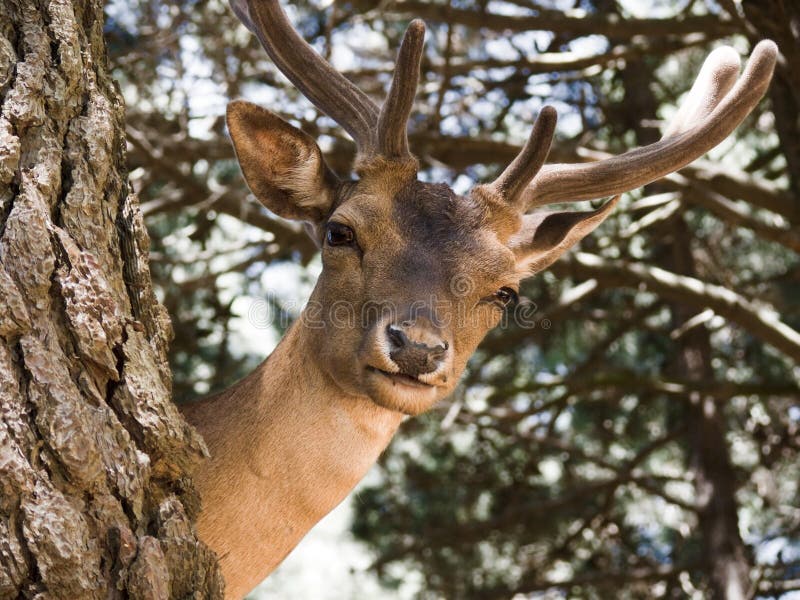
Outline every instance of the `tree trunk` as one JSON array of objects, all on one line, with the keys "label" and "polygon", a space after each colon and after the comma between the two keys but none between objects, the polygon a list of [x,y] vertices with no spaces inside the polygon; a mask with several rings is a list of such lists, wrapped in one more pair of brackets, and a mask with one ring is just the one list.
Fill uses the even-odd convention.
[{"label": "tree trunk", "polygon": [[787,2],[783,0],[762,0],[758,2],[746,2],[741,5],[745,17],[748,21],[745,31],[750,37],[752,46],[763,37],[773,39],[777,44],[784,59],[777,64],[769,96],[772,103],[772,111],[775,118],[775,130],[779,138],[782,154],[785,158],[790,190],[793,192],[794,204],[791,208],[793,216],[800,218],[800,140],[797,135],[800,124],[800,75],[796,67],[800,62],[800,5],[796,2]]},{"label": "tree trunk", "polygon": [[[739,531],[736,476],[730,457],[726,436],[727,428],[724,411],[724,404],[708,394],[693,392],[689,395],[688,424],[690,455],[689,459],[694,478],[699,523],[708,573],[710,597],[721,600],[744,600],[750,596],[750,564],[747,551]],[[673,370],[689,381],[710,381],[714,380],[711,339],[708,329],[702,326],[690,329],[679,339],[679,351],[674,357]],[[674,240],[670,266],[675,273],[696,277],[695,261],[691,249],[691,233],[682,217],[673,224]],[[672,306],[673,324],[676,328],[685,325],[697,312],[688,307],[677,304]]]},{"label": "tree trunk", "polygon": [[[689,396],[687,413],[690,457],[690,467],[693,471],[698,508],[698,517],[706,561],[705,568],[710,596],[722,600],[743,600],[748,596],[750,585],[750,565],[744,544],[739,534],[735,475],[729,455],[723,406],[707,395],[694,393]],[[711,381],[714,377],[711,361],[711,346],[709,332],[703,327],[695,327],[686,332],[678,342],[678,348],[667,368],[676,376],[689,381]],[[682,214],[670,223],[669,247],[664,249],[666,267],[676,273],[696,277],[695,259],[692,253],[691,234]],[[654,114],[656,103],[651,88],[645,84],[654,77],[640,63],[631,65],[622,73],[626,90],[637,90],[633,98],[626,98],[626,107],[640,106],[628,112],[633,115]],[[674,327],[682,326],[697,313],[690,307],[677,303],[670,303]],[[638,143],[642,145],[655,142],[661,135],[654,129],[644,129],[637,121],[630,126],[636,131]]]},{"label": "tree trunk", "polygon": [[187,473],[204,452],[202,440],[180,417],[170,398],[171,379],[166,354],[171,331],[169,319],[153,294],[147,259],[149,243],[135,196],[130,191],[125,170],[124,106],[109,73],[102,33],[103,17],[101,0],[2,0],[0,6],[0,417],[0,598],[221,598],[222,584],[213,553],[196,539],[192,521],[199,505]]}]

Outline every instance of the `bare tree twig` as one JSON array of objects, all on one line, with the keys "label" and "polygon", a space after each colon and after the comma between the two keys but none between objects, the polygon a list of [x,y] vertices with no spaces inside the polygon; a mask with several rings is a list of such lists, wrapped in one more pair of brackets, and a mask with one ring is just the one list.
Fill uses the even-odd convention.
[{"label": "bare tree twig", "polygon": [[769,305],[746,298],[731,290],[690,277],[679,275],[654,266],[620,260],[609,260],[597,255],[585,253],[576,253],[569,259],[563,260],[552,267],[555,271],[581,278],[596,278],[602,285],[623,286],[648,289],[664,297],[689,304],[699,309],[710,308],[717,314],[740,326],[755,336],[772,345],[793,360],[800,360],[800,333],[782,322],[777,312]]}]

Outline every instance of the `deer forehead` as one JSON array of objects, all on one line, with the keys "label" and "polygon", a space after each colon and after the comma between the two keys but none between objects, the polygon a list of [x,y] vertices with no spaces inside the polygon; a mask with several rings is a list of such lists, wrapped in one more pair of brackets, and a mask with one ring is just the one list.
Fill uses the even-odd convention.
[{"label": "deer forehead", "polygon": [[505,282],[515,270],[514,253],[499,240],[495,231],[487,219],[487,208],[474,199],[456,194],[447,185],[412,181],[394,189],[378,186],[356,184],[341,201],[331,218],[353,227],[361,245],[369,255],[368,263],[381,265],[396,277],[403,274],[432,282],[446,280],[456,276],[469,276],[478,284],[484,281],[488,285],[498,281]]}]

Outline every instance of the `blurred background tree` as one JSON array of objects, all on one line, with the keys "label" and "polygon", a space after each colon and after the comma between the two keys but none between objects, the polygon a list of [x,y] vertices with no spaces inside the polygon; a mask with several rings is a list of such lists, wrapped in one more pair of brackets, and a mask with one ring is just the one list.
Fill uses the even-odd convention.
[{"label": "blurred background tree", "polygon": [[[286,8],[307,40],[364,90],[380,98],[390,79],[391,62],[408,20],[421,16],[429,27],[422,79],[409,136],[427,179],[448,181],[458,192],[489,178],[518,152],[541,105],[554,104],[561,118],[551,162],[585,160],[656,140],[711,48],[726,42],[745,55],[760,38],[774,38],[783,53],[768,97],[734,136],[702,160],[623,199],[615,215],[563,261],[527,284],[523,293],[538,306],[534,328],[500,327],[481,345],[457,393],[428,416],[408,421],[380,463],[377,483],[360,490],[352,530],[374,552],[373,570],[390,590],[410,571],[421,574],[421,598],[588,597],[779,597],[800,588],[800,389],[800,8],[782,0],[572,0],[414,0],[300,1]],[[298,312],[319,268],[314,246],[301,229],[270,214],[248,194],[234,159],[222,117],[227,100],[241,96],[267,106],[319,139],[328,163],[347,175],[354,148],[347,136],[292,88],[221,0],[117,1],[108,4],[106,34],[127,107],[130,165],[153,241],[153,274],[176,329],[171,358],[178,401],[229,385],[262,359]]]}]

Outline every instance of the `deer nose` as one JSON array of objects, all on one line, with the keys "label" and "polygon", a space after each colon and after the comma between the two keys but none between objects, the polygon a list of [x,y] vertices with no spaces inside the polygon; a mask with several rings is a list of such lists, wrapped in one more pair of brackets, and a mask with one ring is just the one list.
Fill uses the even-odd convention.
[{"label": "deer nose", "polygon": [[391,324],[387,326],[386,332],[390,345],[390,357],[404,374],[416,376],[433,372],[439,367],[450,345],[445,341],[441,341],[437,336],[433,336],[431,332],[425,330],[415,331],[416,327],[405,324],[401,326]]}]

